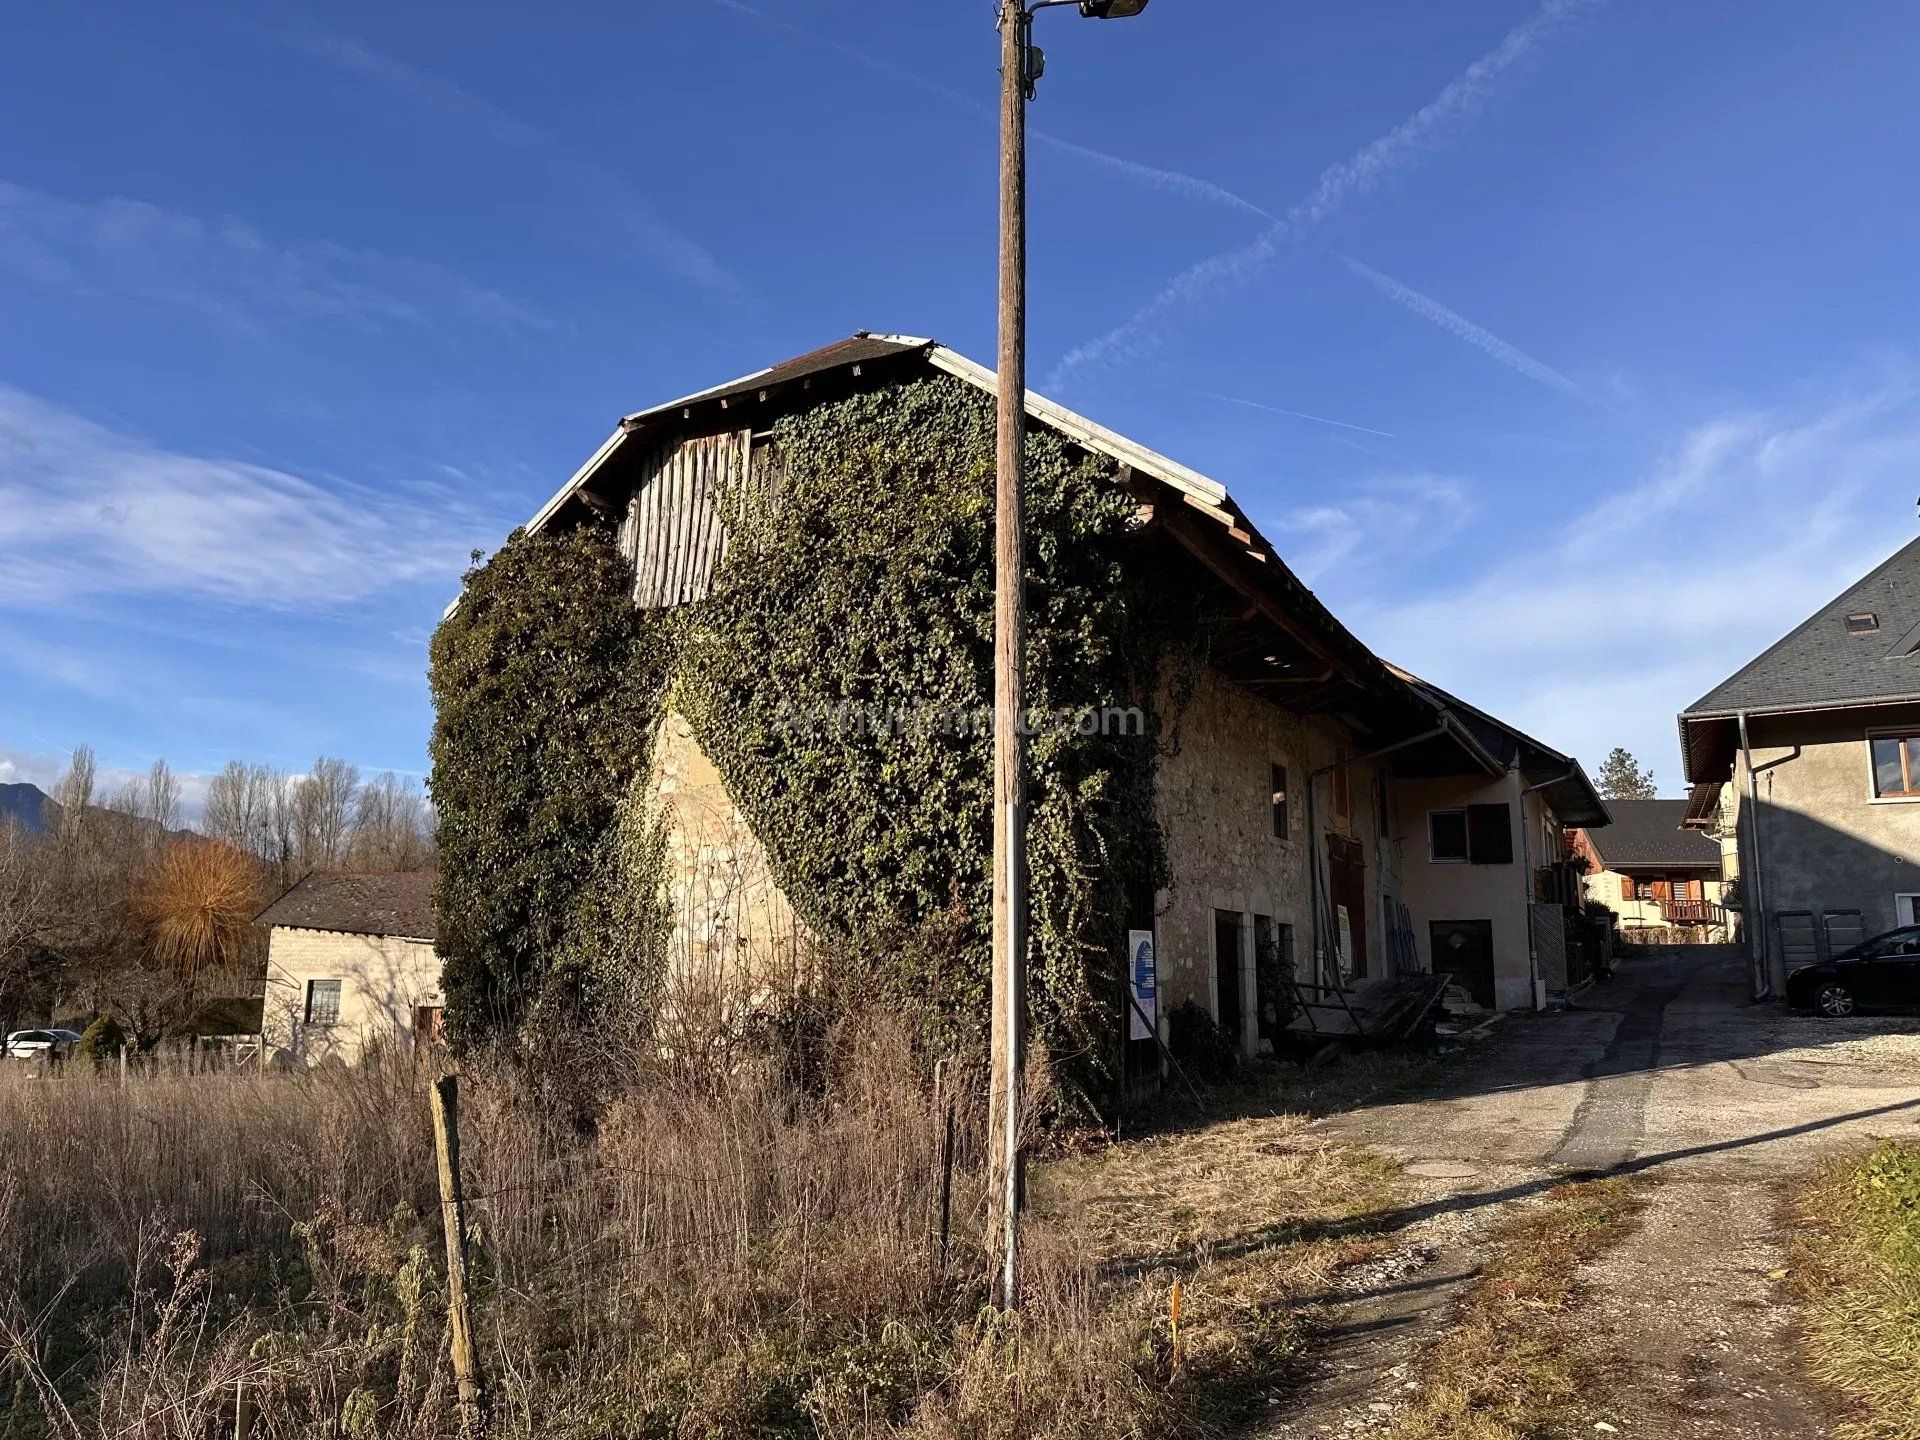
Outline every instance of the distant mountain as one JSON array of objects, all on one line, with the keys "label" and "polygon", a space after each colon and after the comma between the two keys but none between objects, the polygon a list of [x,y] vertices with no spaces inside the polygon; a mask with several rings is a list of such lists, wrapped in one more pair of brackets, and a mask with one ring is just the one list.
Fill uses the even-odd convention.
[{"label": "distant mountain", "polygon": [[47,813],[48,798],[35,784],[23,783],[0,784],[0,825],[12,821],[23,833],[36,835],[44,832],[47,827]]}]

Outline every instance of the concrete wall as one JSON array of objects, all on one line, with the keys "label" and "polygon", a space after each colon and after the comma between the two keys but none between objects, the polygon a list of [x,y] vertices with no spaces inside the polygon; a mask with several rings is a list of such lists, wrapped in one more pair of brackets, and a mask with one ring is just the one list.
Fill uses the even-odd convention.
[{"label": "concrete wall", "polygon": [[[1896,896],[1920,893],[1920,800],[1873,798],[1867,731],[1888,726],[1920,732],[1920,705],[1750,719],[1758,813],[1747,803],[1745,767],[1737,756],[1734,783],[1747,905],[1752,912],[1756,879],[1769,917],[1783,910],[1859,910],[1867,935],[1897,924]],[[1774,930],[1770,917],[1765,927],[1767,945],[1772,951]],[[1753,875],[1757,842],[1761,873]]]},{"label": "concrete wall", "polygon": [[[270,933],[263,1023],[269,1047],[307,1064],[330,1058],[354,1064],[370,1043],[383,1038],[412,1043],[415,1006],[441,1006],[440,963],[430,940],[353,934],[289,927],[274,927]],[[333,1026],[319,1027],[304,1023],[309,980],[340,980],[339,1018]]]},{"label": "concrete wall", "polygon": [[[1520,776],[1511,773],[1495,777],[1480,775],[1397,781],[1393,784],[1394,826],[1405,868],[1405,898],[1414,918],[1414,936],[1421,969],[1433,969],[1430,922],[1484,920],[1490,923],[1497,1009],[1521,1008],[1533,1005],[1532,968],[1528,939],[1527,908],[1532,902],[1531,871],[1564,857],[1559,821],[1539,792],[1523,796]],[[1428,812],[1497,802],[1508,804],[1513,858],[1510,864],[1481,864],[1435,861],[1430,856]],[[1523,851],[1522,823],[1529,827]]]},{"label": "concrete wall", "polygon": [[[1258,1050],[1253,947],[1256,915],[1291,928],[1296,975],[1312,979],[1313,955],[1307,791],[1310,772],[1364,748],[1334,722],[1297,716],[1209,672],[1169,730],[1170,752],[1162,757],[1156,798],[1175,884],[1157,898],[1157,954],[1162,1015],[1190,1000],[1219,1018],[1214,912],[1227,911],[1240,916],[1241,952],[1233,964],[1241,985],[1242,1053]],[[1375,766],[1362,762],[1349,767],[1350,815],[1334,816],[1330,776],[1319,779],[1316,807],[1323,867],[1327,833],[1340,833],[1362,844],[1365,861],[1366,973],[1375,978],[1390,970],[1380,897],[1400,895],[1398,856],[1381,837],[1375,804]],[[1286,765],[1289,785],[1289,835],[1282,840],[1272,833],[1271,765]]]}]

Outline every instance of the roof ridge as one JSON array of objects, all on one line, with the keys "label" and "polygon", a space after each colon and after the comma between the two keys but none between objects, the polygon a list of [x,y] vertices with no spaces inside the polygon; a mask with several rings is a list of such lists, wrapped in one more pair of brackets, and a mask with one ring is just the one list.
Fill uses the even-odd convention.
[{"label": "roof ridge", "polygon": [[1713,698],[1753,672],[1764,662],[1810,629],[1832,609],[1857,591],[1878,579],[1911,551],[1920,550],[1920,536],[1904,543],[1869,571],[1850,582],[1791,629],[1680,712],[1684,716],[1711,713],[1720,708],[1709,705]]}]

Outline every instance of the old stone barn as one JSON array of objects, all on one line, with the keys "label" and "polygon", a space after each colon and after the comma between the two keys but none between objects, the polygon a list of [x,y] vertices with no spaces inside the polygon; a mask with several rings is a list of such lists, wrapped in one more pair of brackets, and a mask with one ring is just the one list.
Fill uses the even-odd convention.
[{"label": "old stone barn", "polygon": [[[1562,830],[1608,818],[1577,763],[1383,662],[1315,598],[1220,483],[1029,393],[1029,643],[1035,1004],[1051,1042],[1116,1055],[1131,1032],[1133,1064],[1157,1065],[1143,1020],[1164,1032],[1179,1006],[1205,1011],[1242,1055],[1272,1048],[1310,986],[1351,988],[1458,964],[1485,1005],[1528,1004],[1568,985],[1560,935]],[[908,968],[891,982],[985,1011],[990,769],[993,373],[931,340],[866,334],[628,417],[531,521],[519,545],[593,526],[613,536],[631,574],[630,598],[674,656],[649,723],[648,805],[658,821],[669,983],[711,995],[775,991],[840,953]],[[1157,986],[1131,984],[1142,938],[1157,957]]]}]

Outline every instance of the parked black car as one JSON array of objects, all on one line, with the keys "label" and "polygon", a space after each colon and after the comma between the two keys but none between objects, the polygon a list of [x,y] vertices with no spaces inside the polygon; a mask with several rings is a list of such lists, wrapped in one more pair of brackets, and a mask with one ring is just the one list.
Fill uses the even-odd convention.
[{"label": "parked black car", "polygon": [[1797,968],[1786,977],[1786,999],[1790,1005],[1839,1019],[1863,1010],[1920,1011],[1920,926],[1907,926],[1867,939],[1829,960]]}]

